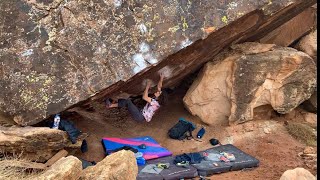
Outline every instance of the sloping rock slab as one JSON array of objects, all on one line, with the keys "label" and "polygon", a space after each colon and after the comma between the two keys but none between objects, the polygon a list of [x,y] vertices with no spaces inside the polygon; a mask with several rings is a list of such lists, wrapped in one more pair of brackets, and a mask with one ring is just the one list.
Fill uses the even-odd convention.
[{"label": "sloping rock slab", "polygon": [[275,44],[281,46],[288,46],[290,45],[303,36],[307,34],[313,29],[316,27],[316,15],[317,11],[314,7],[310,7],[304,11],[284,24],[268,34],[264,37],[259,40],[258,42],[266,44]]},{"label": "sloping rock slab", "polygon": [[183,99],[185,106],[192,114],[200,117],[203,122],[210,124],[217,122],[222,123],[229,119],[229,123],[241,123],[253,119],[253,111],[255,107],[269,104],[278,112],[282,114],[289,112],[311,96],[316,86],[316,67],[314,62],[311,57],[304,53],[291,48],[281,47],[271,44],[245,43],[232,46],[231,50],[222,53],[215,59],[211,62],[207,63],[199,76],[192,85]]},{"label": "sloping rock slab", "polygon": [[[276,28],[316,2],[315,0],[306,1],[296,0],[277,0],[211,1],[155,1],[143,0],[139,1],[107,0],[84,1],[70,0],[0,0],[0,92],[0,111],[13,116],[14,121],[21,125],[32,125],[52,115],[84,101],[99,93],[98,98],[103,98],[113,92],[123,91],[129,94],[137,94],[143,91],[142,81],[146,78],[156,78],[158,71],[167,71],[167,81],[165,86],[175,84],[188,74],[195,70],[232,42],[262,35]],[[188,50],[173,58],[169,56],[194,43],[192,51]],[[198,41],[207,37],[207,41]]]}]

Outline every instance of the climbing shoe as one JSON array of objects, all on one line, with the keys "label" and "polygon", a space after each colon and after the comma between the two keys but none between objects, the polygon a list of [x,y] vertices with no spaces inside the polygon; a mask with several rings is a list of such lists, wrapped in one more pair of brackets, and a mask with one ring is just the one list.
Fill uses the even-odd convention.
[{"label": "climbing shoe", "polygon": [[189,161],[183,161],[176,164],[176,165],[180,167],[184,167],[185,168],[189,166]]}]

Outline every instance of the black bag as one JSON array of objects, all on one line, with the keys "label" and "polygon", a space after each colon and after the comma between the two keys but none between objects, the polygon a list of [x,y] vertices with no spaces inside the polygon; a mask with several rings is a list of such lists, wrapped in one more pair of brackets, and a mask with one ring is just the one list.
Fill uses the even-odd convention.
[{"label": "black bag", "polygon": [[81,158],[78,159],[82,162],[82,169],[84,169],[90,166],[92,166],[96,165],[96,162],[95,161],[91,161],[91,162]]},{"label": "black bag", "polygon": [[61,119],[59,125],[59,129],[67,132],[68,135],[73,145],[74,144],[75,144],[78,137],[81,133],[81,131],[79,131],[71,121]]},{"label": "black bag", "polygon": [[[173,139],[183,140],[184,139],[188,137],[192,136],[192,132],[195,128],[195,127],[192,123],[187,121],[183,119],[180,119],[178,123],[173,126],[168,132],[169,137]],[[189,133],[189,135],[186,134]]]},{"label": "black bag", "polygon": [[[73,122],[67,120],[61,119],[59,125],[58,129],[64,131],[66,131],[70,140],[71,140],[72,144],[75,144],[77,140],[78,137],[82,132],[76,128]],[[47,125],[51,128],[53,127],[54,121],[50,121]]]}]

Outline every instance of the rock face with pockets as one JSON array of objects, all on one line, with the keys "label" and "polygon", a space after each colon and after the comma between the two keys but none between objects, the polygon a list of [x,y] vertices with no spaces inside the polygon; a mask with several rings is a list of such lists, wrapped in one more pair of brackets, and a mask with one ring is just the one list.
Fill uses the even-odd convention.
[{"label": "rock face with pockets", "polygon": [[241,123],[253,119],[254,108],[264,105],[270,104],[276,111],[282,114],[289,112],[311,96],[316,86],[316,67],[314,62],[310,56],[293,48],[281,47],[271,44],[245,43],[232,46],[231,50],[223,52],[219,55],[211,62],[207,63],[192,85],[183,99],[185,106],[193,115],[198,115],[206,124],[222,123],[228,120],[230,124],[236,123]]},{"label": "rock face with pockets", "polygon": [[[201,66],[222,49],[235,41],[255,38],[271,31],[312,5],[316,3],[316,0],[303,1],[299,0],[266,0],[198,1],[176,0],[164,1],[134,0],[92,0],[88,1],[68,0],[0,0],[0,7],[0,113],[6,114],[21,126],[32,125],[52,115],[71,107],[88,101],[97,99],[102,100],[107,95],[121,92],[133,95],[143,92],[142,80],[148,78],[155,79],[160,71],[165,71],[167,78],[165,86],[177,84],[187,75]],[[170,56],[180,51],[175,57]]]}]

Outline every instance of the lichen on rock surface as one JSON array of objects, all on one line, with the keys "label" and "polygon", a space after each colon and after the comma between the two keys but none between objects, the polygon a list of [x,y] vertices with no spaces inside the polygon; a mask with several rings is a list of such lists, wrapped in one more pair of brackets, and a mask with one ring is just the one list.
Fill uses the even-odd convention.
[{"label": "lichen on rock surface", "polygon": [[[221,29],[245,15],[257,9],[261,9],[269,15],[279,11],[295,2],[294,0],[277,0],[270,4],[269,0],[259,1],[255,0],[235,1],[179,1],[175,0],[163,1],[132,0],[128,1],[100,0],[81,1],[73,0],[1,0],[0,5],[0,60],[0,91],[0,111],[10,114],[19,125],[32,125],[79,102],[84,101],[118,82],[124,82],[158,64],[165,58]],[[175,77],[187,66],[180,66],[181,63],[171,63],[175,68]]]}]

